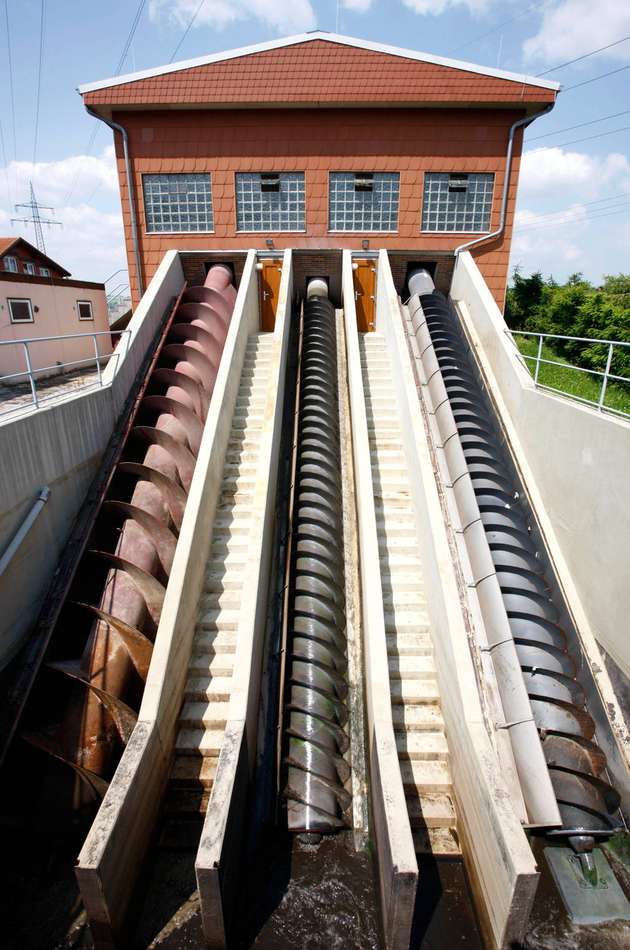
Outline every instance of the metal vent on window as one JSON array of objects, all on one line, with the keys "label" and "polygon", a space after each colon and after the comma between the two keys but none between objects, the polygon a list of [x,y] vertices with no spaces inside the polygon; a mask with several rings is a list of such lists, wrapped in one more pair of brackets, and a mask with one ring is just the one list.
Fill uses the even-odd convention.
[{"label": "metal vent on window", "polygon": [[465,193],[468,188],[468,175],[461,175],[456,174],[452,175],[449,175],[448,191],[452,193]]},{"label": "metal vent on window", "polygon": [[360,191],[369,192],[373,191],[374,181],[373,173],[355,173],[354,178],[354,185],[355,191]]},{"label": "metal vent on window", "polygon": [[260,178],[260,184],[261,192],[280,192],[280,176],[276,173],[261,173]]}]

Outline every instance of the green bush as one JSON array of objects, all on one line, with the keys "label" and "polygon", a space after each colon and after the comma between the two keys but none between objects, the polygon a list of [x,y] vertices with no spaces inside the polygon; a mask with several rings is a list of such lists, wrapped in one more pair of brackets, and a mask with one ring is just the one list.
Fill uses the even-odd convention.
[{"label": "green bush", "polygon": [[[508,287],[505,316],[508,326],[513,329],[570,336],[630,342],[630,275],[606,276],[601,287],[594,287],[578,273],[571,276],[565,284],[558,284],[550,277],[545,280],[539,271],[528,277],[523,277],[517,268],[514,272],[512,286]],[[553,351],[571,363],[589,369],[604,371],[609,348],[602,344],[558,340],[553,342]],[[630,349],[617,348],[613,353],[612,373],[630,378]]]}]

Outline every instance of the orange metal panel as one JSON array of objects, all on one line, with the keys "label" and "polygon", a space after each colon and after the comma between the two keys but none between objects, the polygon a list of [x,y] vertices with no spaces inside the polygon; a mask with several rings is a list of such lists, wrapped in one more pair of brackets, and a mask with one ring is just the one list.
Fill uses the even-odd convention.
[{"label": "orange metal panel", "polygon": [[376,270],[375,260],[365,259],[363,260],[355,260],[353,272],[354,278],[354,289],[356,306],[357,324],[359,332],[369,332],[374,330],[375,312]]},{"label": "orange metal panel", "polygon": [[260,274],[261,320],[261,331],[274,331],[282,269],[282,259],[263,260]]}]

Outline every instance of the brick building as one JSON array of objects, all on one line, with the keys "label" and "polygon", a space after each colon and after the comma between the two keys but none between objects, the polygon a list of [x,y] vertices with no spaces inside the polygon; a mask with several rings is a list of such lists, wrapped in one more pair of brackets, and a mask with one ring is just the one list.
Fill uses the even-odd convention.
[{"label": "brick building", "polygon": [[[312,33],[148,70],[83,86],[79,89],[90,112],[125,130],[132,189],[131,207],[121,130],[115,135],[127,249],[134,303],[154,273],[166,249],[312,248],[388,248],[434,264],[441,283],[450,275],[455,247],[493,233],[500,225],[509,131],[515,121],[553,107],[558,88],[556,83],[331,34]],[[503,306],[523,132],[515,131],[504,231],[472,251],[495,298]]]}]

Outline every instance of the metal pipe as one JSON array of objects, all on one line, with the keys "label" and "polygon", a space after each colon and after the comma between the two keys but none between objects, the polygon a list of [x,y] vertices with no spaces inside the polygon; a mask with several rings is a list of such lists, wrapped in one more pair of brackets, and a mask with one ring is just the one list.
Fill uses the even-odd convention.
[{"label": "metal pipe", "polygon": [[520,119],[513,123],[509,130],[504,182],[501,207],[499,227],[493,232],[463,244],[455,248],[454,254],[457,258],[461,252],[501,236],[505,227],[506,215],[510,182],[514,139],[517,128],[527,125],[551,111],[555,103],[552,103],[544,109],[530,116]]},{"label": "metal pipe", "polygon": [[125,128],[121,125],[100,115],[94,110],[86,105],[86,111],[95,118],[103,122],[114,131],[118,131],[122,137],[129,203],[132,238],[136,267],[139,296],[142,297],[144,290],[138,232],[136,209],[131,164],[128,143],[128,134]]},{"label": "metal pipe", "polygon": [[24,519],[7,547],[0,558],[0,577],[4,573],[15,554],[46,503],[50,495],[50,490],[48,486],[44,486],[39,493],[37,499]]}]

